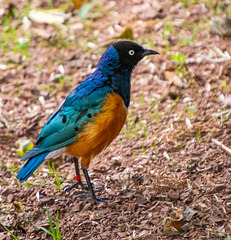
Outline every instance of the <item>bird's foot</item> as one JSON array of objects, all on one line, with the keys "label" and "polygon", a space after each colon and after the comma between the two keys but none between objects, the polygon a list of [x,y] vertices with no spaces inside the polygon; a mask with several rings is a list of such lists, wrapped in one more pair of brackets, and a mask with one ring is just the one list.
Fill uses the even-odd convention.
[{"label": "bird's foot", "polygon": [[[82,188],[82,190],[90,191],[89,190],[88,185],[83,183],[82,182],[82,181],[77,180],[75,183],[70,186],[65,187],[64,190],[65,192],[69,192],[74,188],[78,188],[76,189]],[[103,189],[105,187],[101,186],[93,186],[93,188],[96,192]]]},{"label": "bird's foot", "polygon": [[79,181],[78,179],[75,183],[70,186],[65,187],[64,190],[65,192],[69,192],[70,191],[74,188],[75,188],[79,189],[80,187],[84,190],[88,190],[88,188],[87,184],[83,184],[81,180]]},{"label": "bird's foot", "polygon": [[107,198],[101,198],[95,197],[97,198],[92,198],[92,195],[90,193],[86,193],[84,194],[79,194],[75,196],[75,200],[78,198],[90,198],[96,202],[94,203],[103,203],[107,204],[107,203],[109,199]]}]

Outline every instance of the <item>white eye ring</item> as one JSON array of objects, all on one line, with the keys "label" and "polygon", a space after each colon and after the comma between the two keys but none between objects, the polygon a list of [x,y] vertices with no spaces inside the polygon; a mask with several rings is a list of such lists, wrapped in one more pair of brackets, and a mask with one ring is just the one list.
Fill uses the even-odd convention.
[{"label": "white eye ring", "polygon": [[129,55],[131,55],[131,56],[135,54],[135,51],[133,50],[129,50]]}]

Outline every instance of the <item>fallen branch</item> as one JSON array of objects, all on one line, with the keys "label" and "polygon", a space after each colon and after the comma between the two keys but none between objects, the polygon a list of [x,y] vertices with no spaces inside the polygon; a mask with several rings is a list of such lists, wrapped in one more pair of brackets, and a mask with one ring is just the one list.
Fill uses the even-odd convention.
[{"label": "fallen branch", "polygon": [[212,139],[212,143],[213,142],[217,145],[221,147],[222,149],[226,151],[231,155],[231,149],[226,146],[220,142],[215,139]]}]

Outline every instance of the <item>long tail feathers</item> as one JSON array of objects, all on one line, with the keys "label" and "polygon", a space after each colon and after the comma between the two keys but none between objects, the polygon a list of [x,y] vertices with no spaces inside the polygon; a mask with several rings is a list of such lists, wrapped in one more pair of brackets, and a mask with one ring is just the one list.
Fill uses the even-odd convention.
[{"label": "long tail feathers", "polygon": [[21,183],[27,180],[36,169],[42,164],[46,157],[49,153],[50,152],[45,152],[29,159],[26,163],[20,170],[17,175],[17,178],[21,180],[20,181]]}]

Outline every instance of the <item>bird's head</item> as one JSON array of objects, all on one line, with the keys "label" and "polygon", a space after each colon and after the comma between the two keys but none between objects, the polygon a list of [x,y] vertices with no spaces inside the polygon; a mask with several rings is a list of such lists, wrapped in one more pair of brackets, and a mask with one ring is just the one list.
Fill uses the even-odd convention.
[{"label": "bird's head", "polygon": [[159,53],[153,50],[143,48],[143,47],[136,43],[129,41],[119,41],[110,46],[105,52],[102,56],[98,64],[98,68],[106,70],[108,72],[112,72],[118,69],[125,69],[129,71],[132,71],[133,69],[141,59],[148,55],[150,55],[159,54]]},{"label": "bird's head", "polygon": [[131,66],[133,69],[141,59],[146,56],[149,55],[159,54],[159,53],[153,50],[145,49],[141,46],[136,43],[129,41],[121,41],[114,44],[113,45],[113,46],[116,50],[119,56],[119,60],[121,65],[124,66]]}]

